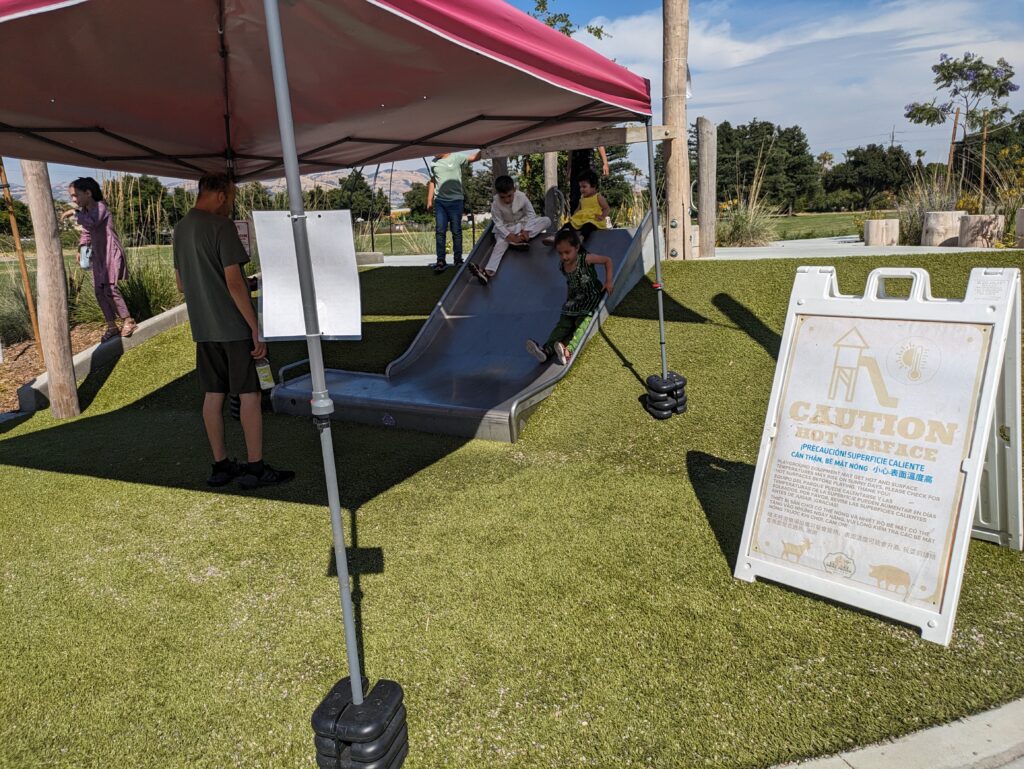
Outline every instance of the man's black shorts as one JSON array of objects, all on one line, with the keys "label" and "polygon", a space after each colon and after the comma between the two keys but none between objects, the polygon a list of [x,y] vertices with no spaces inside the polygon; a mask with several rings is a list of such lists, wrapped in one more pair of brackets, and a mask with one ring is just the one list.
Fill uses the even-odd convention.
[{"label": "man's black shorts", "polygon": [[223,342],[197,342],[196,365],[201,391],[205,393],[215,393],[236,394],[260,392],[261,388],[255,366],[255,362],[251,355],[254,348],[252,340]]}]

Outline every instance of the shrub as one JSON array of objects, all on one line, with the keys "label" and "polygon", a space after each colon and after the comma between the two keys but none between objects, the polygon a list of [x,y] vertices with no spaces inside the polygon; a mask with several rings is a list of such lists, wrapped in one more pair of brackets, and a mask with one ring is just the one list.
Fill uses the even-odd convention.
[{"label": "shrub", "polygon": [[936,175],[924,173],[913,173],[909,184],[901,191],[897,203],[897,211],[900,222],[899,237],[901,245],[920,245],[924,216],[927,211],[939,211],[960,210],[958,206],[958,194]]},{"label": "shrub", "polygon": [[[140,321],[153,317],[183,302],[175,283],[173,267],[170,262],[157,258],[136,257],[128,255],[128,278],[118,285],[134,320]],[[73,272],[74,277],[69,279],[69,284],[75,282],[75,286],[69,286],[69,305],[73,322],[80,324],[105,322],[102,313],[96,301],[90,274],[79,269]],[[72,290],[74,294],[74,302],[72,305]]]},{"label": "shrub", "polygon": [[731,208],[717,222],[716,239],[719,246],[729,247],[764,246],[777,239],[777,231],[775,219],[779,212],[762,201],[756,201]]},{"label": "shrub", "polygon": [[13,271],[4,275],[0,276],[0,339],[6,345],[14,344],[32,337],[32,327],[21,279]]}]

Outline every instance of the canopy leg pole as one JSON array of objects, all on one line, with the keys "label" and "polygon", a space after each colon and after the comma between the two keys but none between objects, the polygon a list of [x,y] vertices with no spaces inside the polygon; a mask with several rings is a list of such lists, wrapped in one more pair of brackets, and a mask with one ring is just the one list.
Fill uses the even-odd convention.
[{"label": "canopy leg pole", "polygon": [[351,594],[333,444],[329,416],[335,409],[326,386],[315,292],[300,179],[278,4],[278,0],[264,0],[264,5],[276,103],[298,269],[312,384],[312,413],[320,435],[332,528],[337,572],[353,703],[358,705],[363,703],[362,680]]},{"label": "canopy leg pole", "polygon": [[655,264],[655,280],[654,287],[657,293],[657,299],[662,375],[664,380],[668,375],[663,297],[663,288],[661,272],[661,251],[659,209],[656,185],[653,135],[650,117],[646,122],[646,139],[649,167],[648,171],[650,203],[651,207],[652,233],[654,242]]}]

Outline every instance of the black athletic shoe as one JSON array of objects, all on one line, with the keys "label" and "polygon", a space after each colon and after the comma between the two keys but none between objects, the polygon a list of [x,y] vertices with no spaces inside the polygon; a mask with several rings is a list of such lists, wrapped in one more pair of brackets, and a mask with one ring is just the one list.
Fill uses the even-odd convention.
[{"label": "black athletic shoe", "polygon": [[434,270],[435,274],[440,274],[444,272],[448,267],[448,263],[439,261],[434,264],[433,270]]},{"label": "black athletic shoe", "polygon": [[457,269],[459,267],[463,264],[464,260],[463,257],[459,256],[460,257],[455,257],[453,260],[454,265]]},{"label": "black athletic shoe", "polygon": [[233,459],[226,459],[211,465],[211,472],[207,479],[207,484],[212,487],[220,487],[226,485],[242,474],[243,468]]},{"label": "black athletic shoe", "polygon": [[467,269],[477,280],[481,285],[486,286],[488,285],[489,279],[483,270],[479,268],[476,264],[471,262],[468,265]]},{"label": "black athletic shoe", "polygon": [[242,473],[238,479],[238,483],[241,488],[249,490],[264,486],[279,485],[293,480],[296,475],[294,471],[286,470],[277,470],[264,462],[258,467],[254,464],[245,465]]}]

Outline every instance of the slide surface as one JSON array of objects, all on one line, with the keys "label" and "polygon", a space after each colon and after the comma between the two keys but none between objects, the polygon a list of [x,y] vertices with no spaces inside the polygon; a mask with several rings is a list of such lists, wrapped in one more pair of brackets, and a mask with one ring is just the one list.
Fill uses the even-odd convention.
[{"label": "slide surface", "polygon": [[[560,273],[556,251],[536,237],[528,251],[508,250],[497,276],[486,288],[473,279],[463,266],[405,354],[390,364],[385,375],[327,369],[327,387],[335,406],[334,419],[514,443],[533,409],[571,367],[551,362],[540,364],[524,349],[525,339],[532,337],[543,343],[556,322],[566,293],[566,281]],[[615,266],[615,288],[602,307],[586,338],[591,338],[610,311],[654,263],[649,220],[635,232],[621,229],[594,232],[588,243],[591,251],[611,257]],[[310,378],[307,374],[278,384],[272,394],[275,411],[302,415],[309,414]],[[482,265],[489,256],[493,239],[489,227],[466,260]],[[574,359],[585,349],[585,339]]]}]

